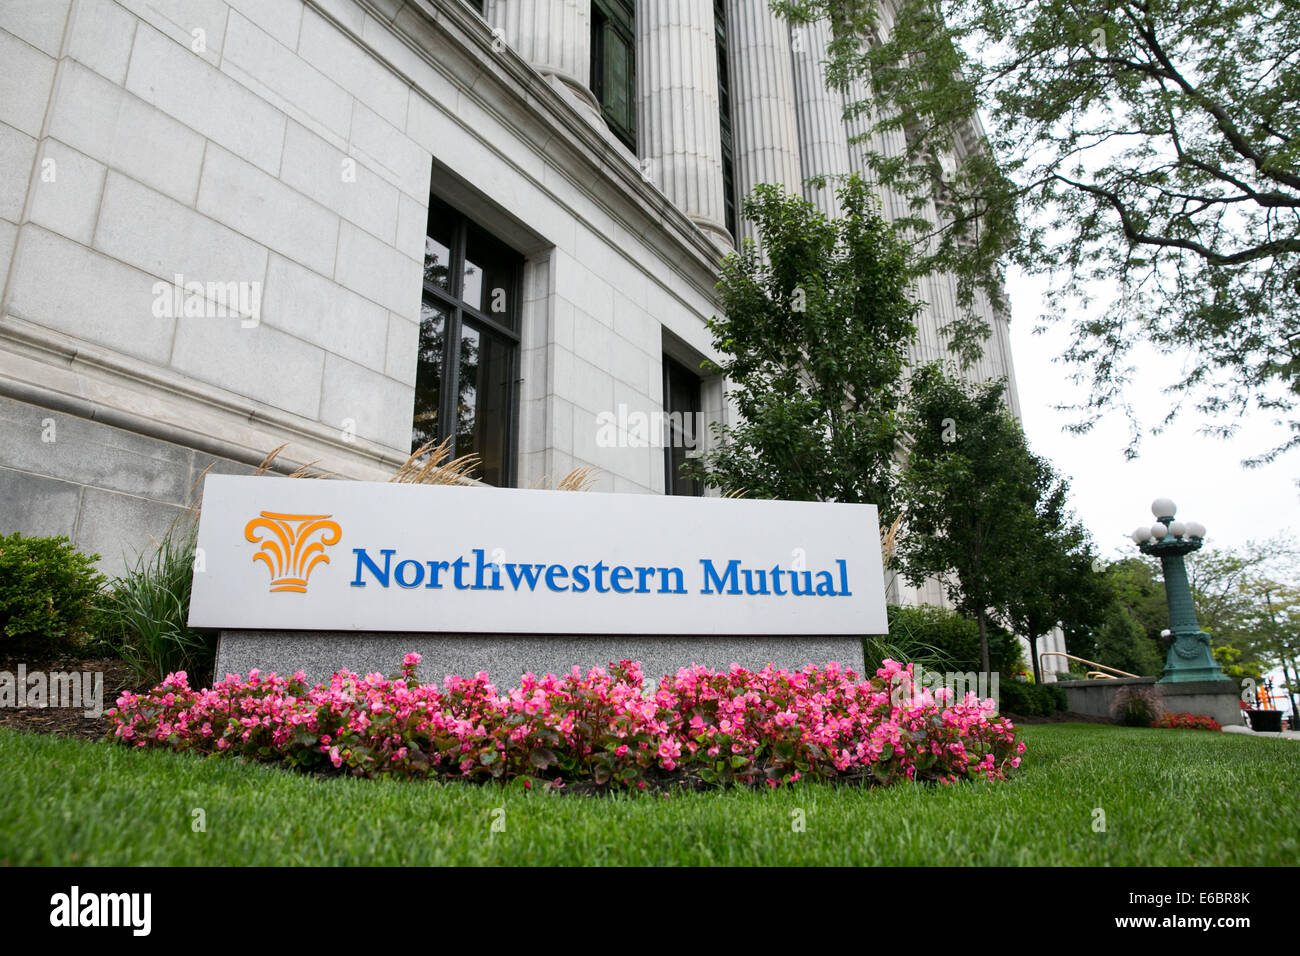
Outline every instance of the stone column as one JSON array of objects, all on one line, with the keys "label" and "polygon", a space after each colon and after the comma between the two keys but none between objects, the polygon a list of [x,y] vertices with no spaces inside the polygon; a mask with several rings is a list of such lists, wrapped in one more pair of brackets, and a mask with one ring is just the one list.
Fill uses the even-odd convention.
[{"label": "stone column", "polygon": [[841,91],[827,88],[825,63],[832,27],[827,19],[811,24],[791,27],[791,44],[801,169],[804,178],[827,177],[827,184],[820,189],[805,183],[804,196],[830,218],[839,217],[841,210],[836,190],[849,171],[849,154],[846,129],[843,118],[844,105]]},{"label": "stone column", "polygon": [[[729,49],[732,73],[736,179],[739,200],[743,203],[757,184],[773,184],[799,195],[803,193],[789,28],[786,21],[776,16],[764,0],[727,0]],[[741,216],[739,227],[744,238],[755,238],[754,226]]]},{"label": "stone column", "polygon": [[724,251],[732,251],[732,239],[725,225],[716,44],[711,0],[640,0],[637,10],[638,138],[644,173],[654,183]]},{"label": "stone column", "polygon": [[591,63],[591,19],[590,0],[486,0],[484,17],[506,44],[544,75],[553,76],[584,105],[599,116],[600,108],[589,86]]},{"label": "stone column", "polygon": [[[844,126],[848,143],[849,167],[851,172],[857,172],[872,185],[880,201],[884,217],[891,221],[910,214],[905,198],[891,190],[880,187],[866,160],[867,153],[874,151],[887,156],[901,155],[906,145],[901,132],[895,131],[874,135],[871,131],[876,118],[874,108],[857,114],[844,120]],[[871,95],[865,81],[858,79],[853,81],[843,95],[843,106],[870,101]],[[869,137],[861,142],[853,142],[854,138],[865,135]]]},{"label": "stone column", "polygon": [[[867,154],[872,151],[888,157],[900,156],[906,151],[905,135],[900,131],[873,133],[872,128],[877,119],[876,110],[872,108],[845,119],[844,124],[849,143],[848,150],[851,171],[858,173],[871,184],[881,206],[881,213],[890,223],[915,214],[906,198],[891,188],[881,187],[867,162]],[[955,317],[946,306],[946,287],[941,277],[928,275],[917,278],[911,293],[926,305],[916,321],[917,333],[909,348],[909,364],[914,365],[949,358],[941,328]],[[853,80],[843,95],[845,106],[870,101],[870,92],[864,80]],[[929,216],[933,208],[928,204],[921,214]],[[852,142],[859,136],[868,137],[860,142]]]}]

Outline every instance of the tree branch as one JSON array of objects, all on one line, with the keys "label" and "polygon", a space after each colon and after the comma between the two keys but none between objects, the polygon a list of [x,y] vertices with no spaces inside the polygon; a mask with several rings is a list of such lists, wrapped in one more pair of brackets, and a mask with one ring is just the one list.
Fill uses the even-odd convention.
[{"label": "tree branch", "polygon": [[1094,185],[1073,180],[1055,173],[1052,178],[1104,200],[1113,207],[1119,216],[1126,237],[1135,243],[1157,247],[1178,248],[1196,253],[1214,266],[1230,266],[1275,257],[1283,254],[1300,252],[1300,238],[1289,237],[1262,244],[1230,254],[1220,253],[1198,242],[1155,235],[1143,232],[1134,225],[1128,208],[1116,192]]},{"label": "tree branch", "polygon": [[1237,153],[1250,161],[1261,175],[1290,187],[1300,189],[1300,176],[1271,168],[1265,158],[1253,148],[1222,106],[1203,93],[1187,80],[1172,64],[1149,23],[1143,23],[1126,10],[1126,14],[1152,54],[1160,64],[1166,77],[1176,84],[1193,100],[1201,105],[1213,118],[1224,137]]}]

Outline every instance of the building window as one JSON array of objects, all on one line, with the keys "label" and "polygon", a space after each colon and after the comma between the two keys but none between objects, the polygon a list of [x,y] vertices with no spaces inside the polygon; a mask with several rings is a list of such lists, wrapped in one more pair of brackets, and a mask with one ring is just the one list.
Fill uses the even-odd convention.
[{"label": "building window", "polygon": [[714,7],[721,136],[721,148],[724,198],[725,224],[732,237],[738,241],[737,207],[735,179],[734,148],[731,96],[731,83],[727,33],[726,0],[714,0]]},{"label": "building window", "polygon": [[663,361],[665,420],[665,492],[670,495],[701,496],[703,492],[702,482],[683,476],[680,469],[687,458],[694,458],[701,449],[703,434],[700,379],[687,368],[665,355]]},{"label": "building window", "polygon": [[441,442],[454,434],[454,456],[477,454],[482,461],[474,475],[488,484],[507,487],[513,480],[519,350],[519,303],[523,259],[446,205],[431,199],[428,221],[412,438],[412,450],[429,441]]},{"label": "building window", "polygon": [[465,3],[477,12],[480,16],[484,15],[484,0],[464,0]]},{"label": "building window", "polygon": [[592,0],[591,75],[591,88],[600,105],[608,126],[629,149],[636,153],[635,5],[633,0]]}]

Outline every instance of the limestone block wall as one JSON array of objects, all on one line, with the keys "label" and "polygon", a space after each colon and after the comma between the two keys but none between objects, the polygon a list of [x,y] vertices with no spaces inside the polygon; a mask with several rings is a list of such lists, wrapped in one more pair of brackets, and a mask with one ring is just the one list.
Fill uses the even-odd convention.
[{"label": "limestone block wall", "polygon": [[[638,155],[602,128],[584,86],[589,0],[490,0],[483,16],[457,0],[16,0],[0,5],[0,455],[0,529],[70,534],[112,562],[160,534],[205,463],[247,469],[280,444],[286,468],[309,462],[345,478],[385,480],[409,452],[422,291],[421,270],[430,196],[448,203],[524,257],[515,485],[529,486],[587,464],[599,468],[597,490],[657,494],[664,489],[663,449],[623,432],[613,444],[602,438],[601,416],[663,410],[663,354],[689,364],[714,356],[705,322],[714,312],[716,268],[731,237],[724,227],[713,4],[706,0],[644,0],[638,6]],[[862,167],[823,81],[824,25],[799,32],[751,4],[728,0],[737,174],[742,190],[765,180],[802,192],[805,177]],[[915,359],[943,356],[939,328],[956,314],[952,288],[929,282]],[[995,335],[975,377],[1010,376],[1009,405],[1018,409],[1005,318],[989,311]],[[724,420],[733,413],[719,380],[701,384],[704,411]],[[176,283],[200,283],[195,315],[168,293]],[[901,600],[943,603],[936,587],[900,595]],[[57,421],[57,443],[39,441],[49,418]],[[834,210],[824,189],[809,196]]]},{"label": "limestone block wall", "polygon": [[[0,5],[0,398],[13,440],[0,445],[0,499],[23,503],[0,513],[7,528],[80,534],[101,553],[147,544],[209,456],[245,468],[282,443],[287,467],[309,462],[345,478],[384,480],[409,452],[421,300],[421,272],[430,195],[449,203],[524,256],[516,484],[527,486],[585,464],[599,468],[598,491],[662,492],[663,448],[598,441],[601,413],[662,410],[662,358],[665,333],[698,358],[713,357],[704,322],[713,312],[718,246],[642,172],[637,158],[598,129],[527,57],[554,44],[510,45],[461,0],[52,0]],[[176,283],[202,283],[195,316],[160,294]],[[58,450],[30,446],[33,424],[53,415],[60,421]],[[237,308],[221,316],[227,290]]]},{"label": "limestone block wall", "polygon": [[250,474],[251,465],[65,411],[0,397],[0,448],[4,449],[5,463],[0,469],[0,534],[66,535],[81,552],[100,555],[99,569],[114,577],[131,567],[176,524],[186,525],[199,478],[205,473]]}]

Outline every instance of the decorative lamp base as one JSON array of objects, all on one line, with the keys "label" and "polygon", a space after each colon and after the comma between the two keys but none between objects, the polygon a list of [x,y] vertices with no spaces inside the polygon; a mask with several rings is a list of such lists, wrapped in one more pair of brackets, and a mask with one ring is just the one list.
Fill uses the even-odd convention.
[{"label": "decorative lamp base", "polygon": [[1208,632],[1198,632],[1177,634],[1168,651],[1166,664],[1159,683],[1181,683],[1186,682],[1228,680],[1213,657]]}]

